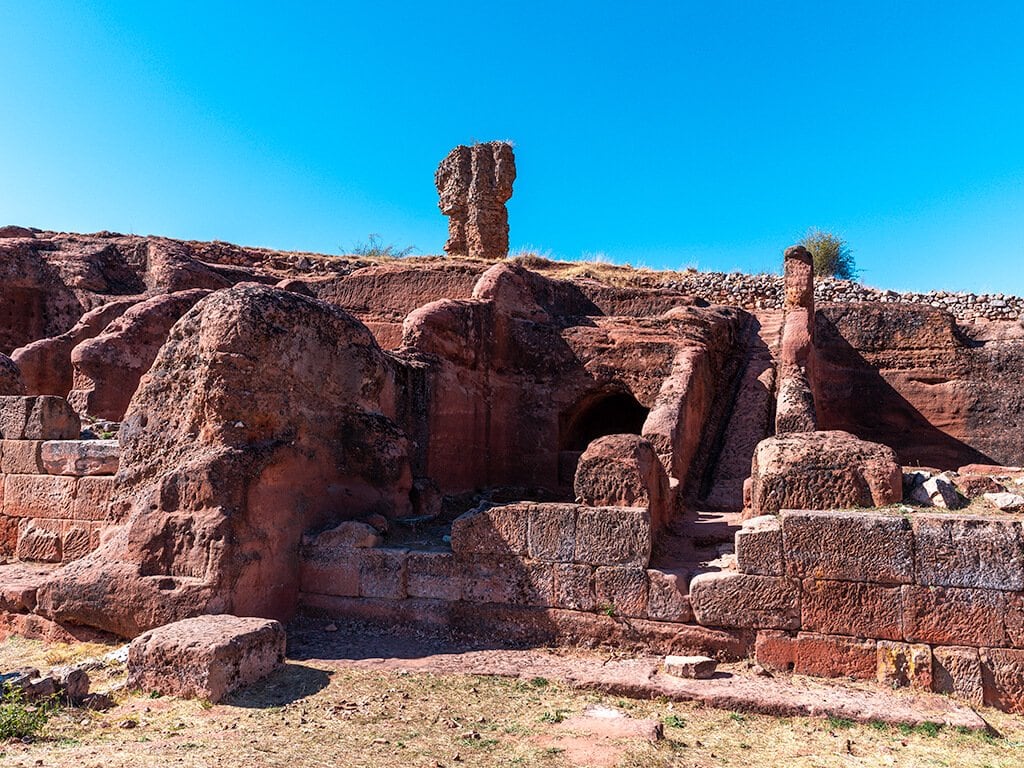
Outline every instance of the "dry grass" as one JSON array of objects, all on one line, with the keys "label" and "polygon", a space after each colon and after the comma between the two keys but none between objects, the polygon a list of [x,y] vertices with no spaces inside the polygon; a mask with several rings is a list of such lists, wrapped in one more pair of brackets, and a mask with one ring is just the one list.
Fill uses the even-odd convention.
[{"label": "dry grass", "polygon": [[[1002,738],[953,731],[899,730],[884,725],[740,715],[690,704],[625,700],[577,690],[544,680],[522,681],[508,678],[396,673],[334,667],[328,662],[293,664],[224,704],[213,706],[137,693],[119,695],[117,708],[103,714],[66,710],[49,722],[39,743],[0,745],[0,764],[7,766],[66,766],[115,768],[119,766],[364,766],[371,768],[458,766],[572,766],[572,743],[556,722],[595,703],[619,707],[633,717],[653,717],[665,723],[665,740],[654,744],[635,740],[611,745],[617,766],[664,768],[671,766],[962,766],[966,768],[1007,768],[1024,764],[1024,721],[1001,713],[985,712]],[[23,659],[39,658],[46,648],[23,640],[2,650],[7,663],[20,651]]]}]

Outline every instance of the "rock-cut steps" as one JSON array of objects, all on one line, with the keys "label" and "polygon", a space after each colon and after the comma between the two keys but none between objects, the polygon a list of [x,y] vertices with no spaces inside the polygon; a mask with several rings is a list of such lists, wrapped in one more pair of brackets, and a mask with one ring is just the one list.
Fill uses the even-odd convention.
[{"label": "rock-cut steps", "polygon": [[743,483],[750,474],[752,457],[758,443],[772,434],[776,361],[781,339],[784,317],[783,311],[761,311],[755,313],[748,327],[745,340],[745,365],[740,374],[729,417],[719,442],[720,448],[706,476],[703,492],[696,505],[699,510],[733,512],[741,510],[743,505]]}]

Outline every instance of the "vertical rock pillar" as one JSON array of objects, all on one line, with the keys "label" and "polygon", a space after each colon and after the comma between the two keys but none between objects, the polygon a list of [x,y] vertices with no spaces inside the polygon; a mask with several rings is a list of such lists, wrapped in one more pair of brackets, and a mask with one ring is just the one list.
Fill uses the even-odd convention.
[{"label": "vertical rock pillar", "polygon": [[439,195],[439,207],[444,215],[449,216],[449,238],[445,246],[447,255],[499,260],[507,255],[509,244],[509,227],[505,203],[510,199],[516,174],[514,154],[511,145],[506,142],[489,142],[470,146],[461,145],[452,150],[439,166],[435,175],[435,182]]},{"label": "vertical rock pillar", "polygon": [[810,380],[813,357],[814,313],[813,280],[814,272],[812,255],[803,245],[797,245],[786,249],[784,256],[785,317],[779,364],[779,382],[776,415],[776,434],[816,431],[817,426],[814,402]]}]

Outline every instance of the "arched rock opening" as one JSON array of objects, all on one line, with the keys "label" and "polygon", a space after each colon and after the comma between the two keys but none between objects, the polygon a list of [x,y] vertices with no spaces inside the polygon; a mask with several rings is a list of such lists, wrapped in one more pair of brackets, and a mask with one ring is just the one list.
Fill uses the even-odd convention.
[{"label": "arched rock opening", "polygon": [[649,412],[630,392],[622,390],[603,390],[588,394],[560,416],[559,424],[559,484],[571,486],[579,458],[593,440],[607,435],[620,434],[640,434]]}]

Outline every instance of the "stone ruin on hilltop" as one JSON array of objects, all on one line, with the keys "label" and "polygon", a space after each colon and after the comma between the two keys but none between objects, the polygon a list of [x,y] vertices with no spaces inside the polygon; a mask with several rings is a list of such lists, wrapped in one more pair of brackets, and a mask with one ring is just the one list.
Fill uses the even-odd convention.
[{"label": "stone ruin on hilltop", "polygon": [[[288,619],[297,613],[458,627],[526,641],[608,643],[657,651],[756,659],[765,668],[828,676],[852,676],[941,691],[1015,711],[1024,711],[1024,519],[1012,510],[1024,506],[1024,331],[1017,319],[960,322],[944,309],[919,302],[818,302],[805,251],[787,250],[782,305],[756,309],[712,303],[682,289],[617,288],[591,279],[557,279],[503,260],[492,264],[454,254],[504,254],[508,247],[504,207],[514,174],[500,144],[457,149],[438,170],[443,209],[452,216],[449,258],[367,262],[107,233],[85,236],[7,227],[0,236],[0,598],[0,631],[61,640],[102,632],[128,637],[186,617],[215,613]],[[475,214],[465,187],[490,173],[501,190]]]}]

